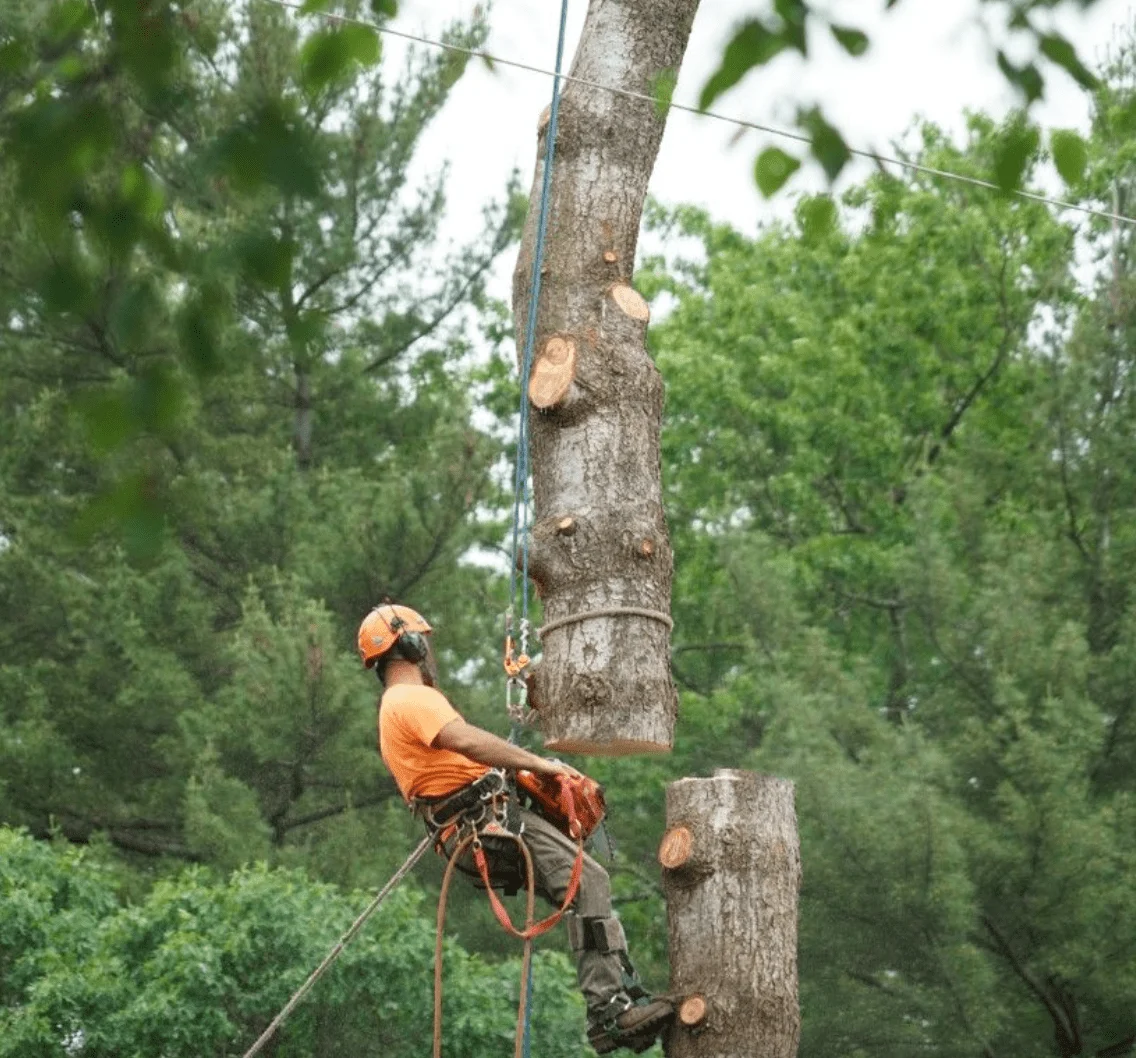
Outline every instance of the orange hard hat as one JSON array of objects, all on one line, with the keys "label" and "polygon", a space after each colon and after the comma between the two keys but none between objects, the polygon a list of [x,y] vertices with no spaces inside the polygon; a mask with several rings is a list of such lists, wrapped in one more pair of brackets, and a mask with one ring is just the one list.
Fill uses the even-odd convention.
[{"label": "orange hard hat", "polygon": [[395,604],[382,604],[374,609],[365,617],[358,631],[358,649],[365,668],[370,668],[407,633],[418,635],[431,633],[432,629],[428,622],[418,613],[409,607]]}]

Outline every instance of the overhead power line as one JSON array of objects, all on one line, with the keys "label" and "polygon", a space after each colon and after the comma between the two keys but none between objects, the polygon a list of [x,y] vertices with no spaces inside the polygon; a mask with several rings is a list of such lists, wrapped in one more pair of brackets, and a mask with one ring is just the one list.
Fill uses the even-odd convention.
[{"label": "overhead power line", "polygon": [[[366,27],[380,34],[484,60],[490,64],[508,67],[552,78],[558,76],[554,70],[394,28],[366,20],[324,11],[307,12],[332,21]],[[892,165],[922,174],[999,192],[1005,190],[993,181],[849,146],[849,153],[879,165]],[[808,145],[812,142],[806,134],[672,101],[666,104],[667,108]],[[1136,227],[1136,219],[1122,214],[1015,188],[1010,194],[1023,199]],[[610,85],[573,75],[560,73],[561,82],[576,84],[623,97],[658,105],[658,99],[650,94]],[[289,0],[258,0],[302,14],[304,4]]]}]

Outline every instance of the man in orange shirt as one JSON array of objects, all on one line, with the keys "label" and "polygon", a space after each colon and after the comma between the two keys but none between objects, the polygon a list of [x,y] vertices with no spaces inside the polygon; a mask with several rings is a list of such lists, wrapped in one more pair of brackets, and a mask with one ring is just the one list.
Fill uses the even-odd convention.
[{"label": "man in orange shirt", "polygon": [[[483,777],[491,768],[522,769],[545,775],[578,774],[568,765],[540,757],[465,721],[437,688],[437,667],[430,639],[431,627],[415,610],[385,603],[366,616],[358,632],[358,647],[365,667],[374,668],[384,687],[379,710],[380,755],[408,803],[437,802]],[[623,1047],[639,1052],[651,1046],[674,1012],[670,1002],[653,998],[642,989],[628,956],[622,925],[613,915],[608,874],[598,862],[585,855],[578,894],[566,918],[580,988],[588,1008],[588,1040],[600,1055]],[[520,832],[532,855],[537,892],[558,907],[566,896],[577,849],[568,837],[541,816],[515,804]],[[491,879],[517,874],[516,847],[509,842],[491,851]]]}]

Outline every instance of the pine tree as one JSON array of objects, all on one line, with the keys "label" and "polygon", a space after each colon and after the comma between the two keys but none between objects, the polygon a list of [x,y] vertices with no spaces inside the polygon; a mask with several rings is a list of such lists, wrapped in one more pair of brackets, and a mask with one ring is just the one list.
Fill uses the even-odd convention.
[{"label": "pine tree", "polygon": [[[335,833],[373,850],[353,864],[326,848],[326,860],[351,877],[389,859],[365,833],[384,824],[383,805],[393,794],[374,749],[373,684],[353,657],[353,635],[362,614],[386,594],[414,601],[437,619],[443,657],[483,659],[495,628],[489,573],[461,561],[470,546],[493,539],[495,441],[471,419],[478,389],[472,353],[488,269],[517,230],[514,189],[486,210],[484,235],[443,261],[436,236],[444,204],[444,172],[411,186],[416,146],[465,69],[453,53],[413,54],[401,73],[379,62],[379,39],[370,29],[304,21],[267,4],[5,5],[0,8],[7,45],[0,144],[0,224],[7,252],[0,268],[0,361],[5,437],[0,449],[0,632],[4,661],[0,674],[0,819],[83,841],[101,830],[121,849],[229,864],[268,854],[305,858],[303,850]],[[474,47],[487,30],[481,19],[449,31],[453,42]],[[152,68],[156,33],[179,59]],[[37,83],[57,85],[54,95],[23,92]]]}]

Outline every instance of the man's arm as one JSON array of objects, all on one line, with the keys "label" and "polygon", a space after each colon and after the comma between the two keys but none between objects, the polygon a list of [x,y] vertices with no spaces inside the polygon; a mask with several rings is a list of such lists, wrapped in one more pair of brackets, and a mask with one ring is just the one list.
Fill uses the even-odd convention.
[{"label": "man's arm", "polygon": [[526,770],[545,775],[559,774],[576,775],[576,770],[565,764],[545,759],[459,718],[452,721],[442,728],[432,743],[435,747],[459,753],[473,760],[491,767]]}]

